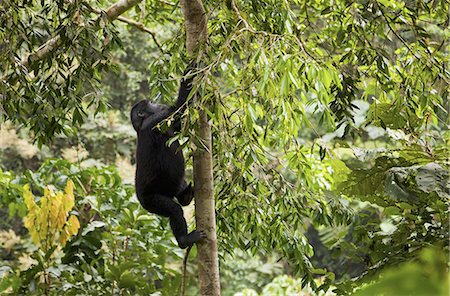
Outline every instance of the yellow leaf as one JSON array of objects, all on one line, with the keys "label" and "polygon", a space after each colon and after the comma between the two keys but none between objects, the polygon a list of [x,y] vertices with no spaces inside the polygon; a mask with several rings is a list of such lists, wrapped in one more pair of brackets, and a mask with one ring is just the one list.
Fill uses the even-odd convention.
[{"label": "yellow leaf", "polygon": [[24,225],[29,231],[35,227],[35,222],[36,218],[34,214],[35,213],[29,213],[24,219]]},{"label": "yellow leaf", "polygon": [[61,233],[60,236],[60,242],[62,246],[65,246],[66,243],[69,237],[69,236],[66,229],[68,227],[64,227],[64,228]]},{"label": "yellow leaf", "polygon": [[23,188],[24,192],[23,190],[24,201],[29,211],[32,211],[36,206],[36,204],[32,195],[29,184],[25,184]]},{"label": "yellow leaf", "polygon": [[75,204],[74,200],[73,189],[74,185],[72,181],[70,180],[69,180],[66,185],[65,190],[64,207],[65,211],[69,211],[73,208]]},{"label": "yellow leaf", "polygon": [[68,220],[68,223],[67,223],[69,235],[73,235],[77,234],[78,231],[80,227],[80,225],[79,221],[76,216],[72,215],[71,215]]},{"label": "yellow leaf", "polygon": [[36,244],[34,245],[40,246],[40,241],[37,231],[35,229],[31,229],[30,231],[29,229],[29,232],[33,242]]},{"label": "yellow leaf", "polygon": [[44,196],[46,197],[50,197],[54,195],[53,190],[50,186],[46,186],[44,189]]},{"label": "yellow leaf", "polygon": [[52,202],[52,208],[51,217],[52,225],[54,225],[55,229],[59,229],[58,230],[62,228],[65,222],[66,216],[64,212],[63,205],[63,197],[62,193],[59,192],[53,197]]},{"label": "yellow leaf", "polygon": [[60,209],[61,203],[59,200],[55,199],[52,202],[51,206],[50,217],[50,226],[55,230],[59,228],[58,225],[58,217]]}]

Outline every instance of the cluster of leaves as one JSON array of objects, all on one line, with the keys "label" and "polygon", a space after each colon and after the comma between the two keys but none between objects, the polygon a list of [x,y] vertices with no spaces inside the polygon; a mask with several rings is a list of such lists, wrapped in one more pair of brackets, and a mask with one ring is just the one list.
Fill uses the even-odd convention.
[{"label": "cluster of leaves", "polygon": [[[25,225],[32,231],[36,231],[38,240],[31,244],[31,238],[27,236],[9,250],[10,258],[1,261],[0,276],[0,292],[8,294],[26,293],[28,295],[57,294],[72,295],[129,295],[134,294],[147,295],[159,290],[165,295],[170,295],[179,288],[181,279],[181,259],[184,253],[176,245],[167,222],[153,215],[147,215],[133,195],[134,191],[131,186],[122,184],[121,178],[113,167],[93,168],[83,168],[63,160],[51,160],[46,162],[35,172],[28,171],[22,176],[2,173],[2,190],[9,192],[15,196],[1,202],[3,208],[15,203],[10,208],[15,214],[26,215]],[[81,227],[77,235],[65,244],[63,249],[54,246],[64,246],[63,237],[56,234],[66,226],[61,226],[61,214],[53,224],[39,223],[53,221],[57,201],[61,201],[60,206],[67,210],[74,200],[67,199],[63,202],[59,197],[72,197],[70,181],[65,193],[52,194],[45,186],[52,184],[58,189],[63,189],[68,180],[73,180],[75,203],[68,224],[75,226],[74,219],[79,221]],[[42,194],[39,212],[28,189],[23,190],[23,184],[33,184],[33,190],[37,195]],[[20,258],[29,258],[31,264],[24,267]],[[41,255],[36,250],[50,249],[47,254]],[[49,244],[43,243],[52,234],[54,239]],[[30,225],[31,219],[35,215],[37,223]],[[30,206],[28,214],[21,207]],[[48,215],[49,219],[42,222],[43,217]],[[22,194],[27,198],[25,203]],[[69,231],[71,235],[77,231]],[[46,256],[51,253],[55,255]]]},{"label": "cluster of leaves", "polygon": [[221,279],[221,295],[228,296],[235,295],[236,292],[251,287],[252,289],[259,290],[272,281],[274,277],[285,273],[285,270],[283,262],[279,261],[279,256],[270,256],[256,255],[248,252],[237,250],[233,255],[225,254],[221,259],[220,265]]},{"label": "cluster of leaves", "polygon": [[[445,254],[437,248],[430,247],[423,249],[420,253],[419,260],[398,265],[398,266],[388,268],[379,274],[378,281],[363,284],[353,295],[403,295],[407,294],[430,295],[448,295],[449,281],[446,271],[447,259]],[[245,289],[233,295],[238,296],[279,295],[306,295],[336,295],[331,290],[317,293],[307,286],[302,285],[302,281],[285,275],[274,278],[272,282],[264,286],[261,293],[257,293],[254,289]]]},{"label": "cluster of leaves", "polygon": [[64,247],[69,238],[77,234],[80,227],[79,219],[74,215],[69,215],[69,213],[75,205],[73,190],[73,183],[68,181],[65,189],[65,193],[59,192],[55,194],[51,187],[44,188],[44,196],[39,199],[40,206],[36,203],[28,184],[24,188],[24,202],[27,207],[28,212],[24,220],[24,225],[28,230],[35,245],[39,247],[45,254],[49,251],[59,246]]},{"label": "cluster of leaves", "polygon": [[425,165],[412,165],[407,168],[408,162],[401,158],[390,158],[382,156],[375,159],[373,165],[367,169],[356,168],[347,175],[347,179],[338,185],[339,189],[346,188],[345,194],[357,200],[368,201],[375,207],[370,212],[363,208],[360,216],[349,231],[350,237],[345,241],[336,244],[332,247],[348,252],[347,255],[354,260],[357,258],[367,266],[364,276],[355,282],[348,282],[341,287],[349,291],[349,285],[354,287],[362,282],[369,281],[384,268],[388,266],[397,266],[400,262],[408,261],[418,256],[418,251],[431,245],[436,246],[436,250],[442,254],[448,253],[448,248],[444,247],[449,238],[448,222],[449,218],[448,208],[450,183],[448,181],[448,168],[444,168],[437,163],[429,163]]},{"label": "cluster of leaves", "polygon": [[437,247],[428,247],[420,251],[420,252],[417,260],[391,267],[385,270],[374,280],[364,284],[352,295],[378,295],[389,294],[402,295],[407,294],[430,295],[448,295],[449,291],[448,266],[448,261],[447,254]]},{"label": "cluster of leaves", "polygon": [[[99,73],[109,65],[109,50],[118,44],[115,28],[107,24],[106,15],[93,17],[92,1],[3,1],[0,11],[0,21],[3,25],[0,31],[0,36],[3,41],[0,44],[0,67],[1,82],[0,87],[3,112],[2,116],[18,124],[26,124],[40,143],[46,142],[56,134],[70,134],[72,124],[81,124],[87,115],[83,100],[87,101],[89,106],[95,106],[95,111],[104,111],[105,105],[103,100],[95,91],[94,87],[100,78]],[[58,48],[65,48],[62,53]]]},{"label": "cluster of leaves", "polygon": [[247,296],[270,295],[278,296],[289,295],[296,295],[303,296],[312,295],[323,296],[327,296],[336,295],[330,290],[317,292],[308,285],[305,286],[300,279],[293,278],[289,276],[285,275],[280,275],[282,276],[274,277],[273,281],[264,286],[261,293],[257,293],[254,289],[245,289],[241,292],[236,293],[235,296]]}]

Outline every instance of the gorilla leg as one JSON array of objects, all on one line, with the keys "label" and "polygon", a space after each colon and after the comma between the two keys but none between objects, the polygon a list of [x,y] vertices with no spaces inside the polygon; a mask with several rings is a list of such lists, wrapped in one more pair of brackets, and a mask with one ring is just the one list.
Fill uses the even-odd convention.
[{"label": "gorilla leg", "polygon": [[194,196],[194,191],[191,184],[186,184],[185,180],[184,182],[183,180],[182,186],[182,190],[178,193],[176,197],[178,201],[182,206],[186,206],[190,204]]},{"label": "gorilla leg", "polygon": [[170,198],[162,195],[156,194],[151,195],[147,195],[141,202],[142,206],[148,211],[162,216],[169,217],[170,221],[170,225],[173,233],[178,243],[179,247],[184,249],[200,240],[204,237],[203,233],[195,230],[188,234],[187,231],[187,226],[185,218],[184,218],[182,209],[180,205]]}]

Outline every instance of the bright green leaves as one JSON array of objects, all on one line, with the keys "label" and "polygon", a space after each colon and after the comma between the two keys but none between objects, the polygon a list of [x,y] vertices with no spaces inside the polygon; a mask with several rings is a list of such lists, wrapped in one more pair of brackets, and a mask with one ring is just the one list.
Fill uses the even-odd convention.
[{"label": "bright green leaves", "polygon": [[449,283],[447,267],[448,257],[445,251],[440,247],[435,246],[421,249],[417,260],[390,267],[375,276],[369,277],[361,282],[363,283],[353,295],[357,296],[374,295],[398,295],[407,294],[430,295],[440,295],[444,296],[449,294]]},{"label": "bright green leaves", "polygon": [[[25,234],[13,249],[14,258],[7,261],[2,261],[5,272],[0,280],[0,294],[55,295],[96,295],[101,291],[108,291],[111,295],[120,290],[125,294],[149,295],[163,291],[168,296],[179,289],[181,279],[179,265],[184,254],[176,245],[167,219],[149,214],[140,205],[135,196],[134,186],[123,182],[113,166],[82,167],[64,160],[51,159],[45,162],[35,171],[16,175],[0,173],[1,208],[7,208],[8,203],[22,204],[26,209],[29,229],[30,233],[35,232],[39,245],[34,246]],[[70,236],[62,249],[62,230],[67,230],[67,234],[78,234]],[[44,192],[44,194],[31,194],[28,189],[23,190],[23,184],[33,184],[33,192]],[[78,229],[77,216],[85,222],[82,230]],[[77,193],[83,192],[82,197],[74,199],[76,192],[72,184],[71,179],[77,188]],[[45,189],[47,184],[54,184],[57,189]],[[155,285],[155,281],[161,282],[164,288]],[[45,254],[46,244],[51,247]],[[36,195],[44,195],[39,198],[35,199]]]}]

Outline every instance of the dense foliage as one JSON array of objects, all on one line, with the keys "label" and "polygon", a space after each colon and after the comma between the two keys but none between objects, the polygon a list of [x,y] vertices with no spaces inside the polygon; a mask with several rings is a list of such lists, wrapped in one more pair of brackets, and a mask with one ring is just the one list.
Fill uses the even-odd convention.
[{"label": "dense foliage", "polygon": [[[196,88],[201,96],[184,115],[183,132],[178,136],[187,155],[191,152],[198,109],[208,103],[213,132],[214,175],[223,295],[242,291],[240,295],[282,295],[303,292],[377,295],[389,292],[441,295],[448,293],[447,267],[450,189],[448,156],[450,152],[449,114],[449,1],[292,1],[233,1],[204,1],[208,14],[209,43],[203,48]],[[177,2],[150,0],[123,14],[124,19],[111,22],[99,10],[113,5],[108,1],[70,1],[3,1],[0,10],[0,93],[2,124],[0,189],[3,221],[0,248],[5,250],[0,269],[0,293],[90,295],[133,294],[146,295],[158,291],[167,296],[179,289],[181,253],[174,245],[166,220],[146,214],[133,196],[132,180],[134,135],[127,118],[131,104],[144,97],[171,103],[186,62],[182,16]],[[70,212],[80,220],[80,230],[69,243],[40,252],[20,222],[30,212],[25,205],[23,185],[30,184],[34,196],[50,196],[43,191],[48,184],[62,191],[68,180],[74,181],[75,209]],[[31,54],[52,38],[58,38],[57,48],[46,55]],[[194,269],[188,265],[189,283],[195,284]],[[124,183],[115,168],[102,165],[115,164],[124,179]],[[394,284],[404,279],[411,279],[403,286]],[[40,144],[39,148],[29,143],[35,140]],[[187,293],[195,293],[194,284]]]}]

